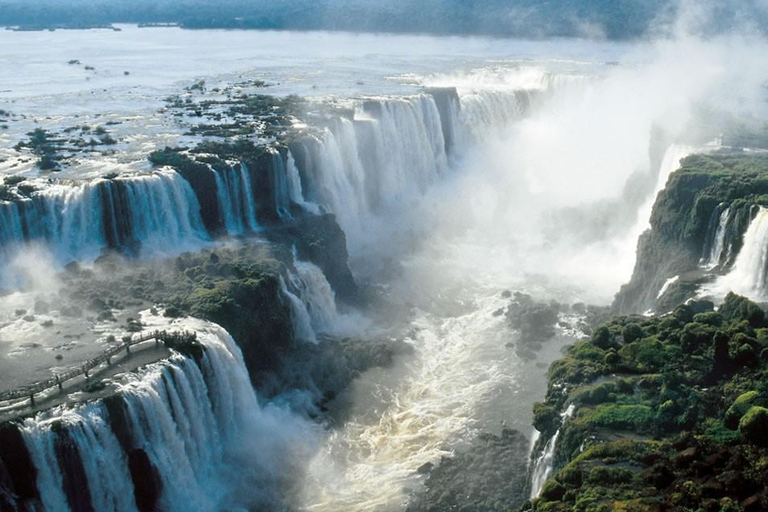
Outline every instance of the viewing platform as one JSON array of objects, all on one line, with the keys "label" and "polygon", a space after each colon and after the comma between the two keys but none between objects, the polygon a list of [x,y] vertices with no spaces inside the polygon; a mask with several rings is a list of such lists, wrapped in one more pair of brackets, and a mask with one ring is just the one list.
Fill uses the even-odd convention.
[{"label": "viewing platform", "polygon": [[15,416],[30,409],[35,409],[45,402],[46,408],[52,406],[50,402],[54,402],[71,393],[83,390],[88,391],[99,391],[103,388],[88,389],[101,380],[154,362],[170,355],[170,348],[181,349],[188,354],[191,347],[202,347],[196,342],[196,333],[184,332],[171,332],[158,330],[131,336],[125,336],[121,342],[88,360],[78,367],[62,373],[57,373],[51,378],[28,385],[0,392],[0,423],[11,413]]}]

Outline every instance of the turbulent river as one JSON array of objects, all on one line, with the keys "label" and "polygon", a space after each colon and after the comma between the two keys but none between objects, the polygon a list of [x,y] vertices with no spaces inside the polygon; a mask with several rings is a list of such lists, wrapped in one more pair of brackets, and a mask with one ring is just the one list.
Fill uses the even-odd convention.
[{"label": "turbulent river", "polygon": [[[287,409],[283,403],[260,404],[248,385],[240,358],[228,335],[207,324],[198,326],[210,348],[206,374],[185,372],[183,358],[147,369],[144,378],[124,383],[123,392],[135,430],[130,441],[137,446],[167,446],[167,453],[149,453],[163,464],[166,509],[191,499],[188,510],[275,504],[274,490],[247,499],[246,479],[268,489],[290,489],[292,508],[322,511],[401,511],[421,478],[419,468],[471,445],[481,433],[500,434],[505,426],[531,436],[531,405],[544,397],[547,367],[578,332],[564,316],[554,338],[528,354],[504,313],[511,292],[525,292],[542,301],[606,304],[631,273],[637,236],[647,227],[651,203],[682,156],[713,141],[716,134],[688,133],[702,101],[727,103],[733,89],[751,92],[755,82],[732,80],[744,62],[734,62],[722,48],[740,42],[673,41],[645,46],[577,41],[531,42],[509,40],[271,32],[190,31],[125,27],[120,31],[0,32],[0,63],[16,71],[0,75],[0,107],[25,116],[0,133],[0,173],[44,181],[32,164],[12,158],[14,143],[38,125],[51,129],[120,119],[118,151],[78,162],[59,174],[77,186],[49,187],[24,207],[0,202],[0,243],[4,249],[33,241],[56,267],[75,259],[87,264],[118,238],[129,236],[155,248],[146,258],[212,245],[192,189],[172,170],[148,175],[147,152],[192,139],[158,111],[163,98],[202,78],[208,87],[260,79],[270,84],[262,93],[283,96],[295,93],[319,105],[346,108],[354,114],[332,118],[306,143],[274,158],[281,180],[275,214],[290,217],[289,202],[335,213],[347,237],[353,274],[402,312],[388,323],[350,310],[337,311],[330,285],[318,268],[297,261],[297,275],[282,284],[302,324],[296,328],[303,342],[318,343],[318,335],[402,338],[413,351],[397,358],[391,368],[368,370],[328,407],[343,420],[320,426]],[[98,430],[99,408],[51,412],[68,417],[71,433],[95,461],[85,468],[96,508],[130,510],[136,504],[121,501],[118,484],[130,475],[104,462],[122,441]],[[226,234],[258,233],[250,170],[242,167],[216,175],[216,187]],[[52,456],[47,416],[25,422],[24,433],[40,468]],[[176,437],[148,417],[142,395],[149,395],[167,422],[182,409],[196,421]],[[61,489],[70,484],[52,469],[38,477],[49,510],[67,510]],[[129,211],[130,229],[102,213],[117,204]],[[702,72],[690,55],[718,59],[720,73]],[[107,182],[103,177],[118,170],[132,177]],[[89,73],[67,62],[74,58],[95,68]],[[197,490],[188,496],[184,487],[194,480]]]}]

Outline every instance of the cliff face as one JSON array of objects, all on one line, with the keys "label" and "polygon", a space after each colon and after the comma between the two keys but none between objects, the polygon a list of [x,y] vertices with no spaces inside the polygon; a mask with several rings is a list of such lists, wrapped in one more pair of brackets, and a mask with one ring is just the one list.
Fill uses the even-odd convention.
[{"label": "cliff face", "polygon": [[[615,298],[614,308],[617,313],[640,313],[650,310],[665,312],[693,295],[701,284],[730,269],[741,247],[741,240],[754,213],[753,206],[767,204],[768,197],[768,158],[760,153],[724,152],[707,155],[693,155],[683,160],[680,169],[671,175],[666,187],[657,198],[651,218],[651,229],[642,235],[638,244],[636,265],[630,282],[623,286]],[[727,246],[721,255],[722,260],[710,264],[706,271],[703,267],[712,250],[721,215],[730,208],[725,226]]]}]

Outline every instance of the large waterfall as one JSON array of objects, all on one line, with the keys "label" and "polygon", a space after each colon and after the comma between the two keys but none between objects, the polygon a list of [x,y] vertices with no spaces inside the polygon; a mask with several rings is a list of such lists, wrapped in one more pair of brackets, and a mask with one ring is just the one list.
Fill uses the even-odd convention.
[{"label": "large waterfall", "polygon": [[205,511],[236,506],[271,506],[284,471],[290,471],[291,455],[300,452],[308,438],[300,439],[306,425],[288,412],[274,407],[264,408],[258,403],[239,350],[227,332],[215,325],[187,319],[181,327],[194,329],[206,349],[198,361],[178,354],[121,378],[116,396],[105,402],[98,401],[73,407],[61,407],[25,420],[20,427],[28,450],[37,472],[37,486],[44,509],[51,512],[152,510]]},{"label": "large waterfall", "polygon": [[305,199],[325,206],[337,215],[342,226],[349,235],[356,237],[365,231],[366,219],[396,207],[400,207],[422,194],[447,168],[446,146],[439,110],[433,97],[428,94],[409,98],[365,101],[358,105],[353,119],[342,117],[334,119],[324,131],[305,140],[303,144],[293,146],[292,151],[301,174]]},{"label": "large waterfall", "polygon": [[[221,232],[234,236],[259,230],[261,216],[271,221],[291,222],[295,206],[316,214],[322,209],[336,214],[352,245],[371,238],[371,221],[384,225],[415,202],[448,170],[449,159],[520,116],[531,102],[531,93],[523,90],[468,92],[460,97],[454,89],[432,89],[427,93],[412,96],[357,100],[352,117],[333,114],[323,129],[313,129],[290,144],[290,151],[271,151],[251,169],[244,162],[229,168],[210,169],[213,190],[193,186],[173,170],[161,170],[154,173],[74,184],[64,181],[57,184],[39,183],[41,190],[12,201],[0,201],[0,251],[7,254],[30,242],[39,242],[52,251],[57,261],[92,260],[105,248],[162,250],[189,247]],[[212,201],[214,218],[205,218],[200,204]]]},{"label": "large waterfall", "polygon": [[291,145],[290,164],[294,158],[300,175],[304,201],[319,205],[336,214],[348,237],[353,253],[362,245],[375,242],[382,233],[392,228],[391,223],[411,209],[423,194],[449,170],[449,162],[464,155],[469,148],[503,129],[524,114],[531,101],[532,93],[525,90],[469,91],[459,96],[454,89],[430,89],[429,93],[410,97],[363,100],[356,105],[353,117],[336,117],[319,133],[312,133]]}]

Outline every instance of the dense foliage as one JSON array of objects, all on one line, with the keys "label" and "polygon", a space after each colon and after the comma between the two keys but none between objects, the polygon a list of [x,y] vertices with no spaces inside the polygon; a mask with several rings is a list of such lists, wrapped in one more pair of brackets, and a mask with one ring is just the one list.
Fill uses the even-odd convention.
[{"label": "dense foliage", "polygon": [[535,408],[535,426],[549,436],[560,427],[560,414],[569,405],[575,405],[575,413],[562,427],[555,460],[559,470],[544,487],[541,497],[530,506],[535,511],[671,510],[712,511],[765,510],[768,505],[768,377],[768,323],[765,312],[748,299],[730,294],[716,312],[710,302],[702,301],[676,307],[672,313],[654,317],[618,316],[595,330],[591,338],[571,346],[565,357],[552,365],[547,400]]}]

